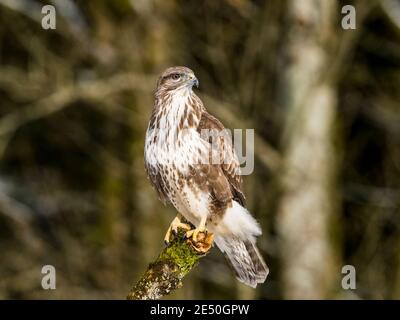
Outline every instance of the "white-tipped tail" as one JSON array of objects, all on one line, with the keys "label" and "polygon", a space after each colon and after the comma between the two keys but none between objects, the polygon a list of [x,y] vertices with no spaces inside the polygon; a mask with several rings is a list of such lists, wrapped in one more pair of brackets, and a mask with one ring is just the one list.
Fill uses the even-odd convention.
[{"label": "white-tipped tail", "polygon": [[264,282],[269,272],[268,268],[257,248],[255,242],[255,237],[261,235],[261,230],[257,222],[245,208],[234,200],[232,207],[228,208],[222,220],[216,229],[215,242],[220,250],[226,255],[227,259],[233,268],[238,280],[254,288],[260,283]]}]

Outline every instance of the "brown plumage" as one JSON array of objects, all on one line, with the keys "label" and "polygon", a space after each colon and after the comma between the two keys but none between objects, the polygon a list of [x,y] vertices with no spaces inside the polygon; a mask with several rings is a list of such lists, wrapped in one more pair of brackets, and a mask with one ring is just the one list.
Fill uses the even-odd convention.
[{"label": "brown plumage", "polygon": [[208,113],[199,97],[193,92],[192,87],[198,85],[198,81],[191,70],[185,67],[173,67],[166,70],[158,80],[154,106],[146,135],[145,148],[145,165],[148,176],[152,184],[157,191],[160,199],[165,203],[172,203],[179,213],[196,226],[206,223],[207,228],[215,234],[215,241],[220,250],[225,253],[239,280],[253,287],[265,281],[268,269],[255,244],[255,237],[262,233],[259,225],[245,208],[245,197],[241,188],[240,165],[229,135],[220,121]]}]

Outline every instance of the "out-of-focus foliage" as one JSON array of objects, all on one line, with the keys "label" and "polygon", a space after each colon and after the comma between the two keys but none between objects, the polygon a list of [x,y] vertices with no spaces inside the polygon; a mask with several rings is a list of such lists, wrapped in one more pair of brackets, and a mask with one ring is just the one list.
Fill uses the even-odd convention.
[{"label": "out-of-focus foliage", "polygon": [[[40,9],[45,2],[30,0],[0,0],[0,298],[124,298],[132,284],[162,249],[164,232],[175,214],[173,208],[162,206],[146,178],[143,165],[143,140],[153,101],[153,92],[158,74],[171,65],[184,65],[193,69],[200,81],[199,95],[206,103],[208,109],[231,128],[254,128],[257,135],[255,150],[256,162],[254,173],[243,180],[250,211],[258,218],[265,232],[258,243],[272,271],[267,282],[255,291],[237,283],[220,253],[216,249],[188,276],[184,287],[170,298],[278,298],[291,297],[284,284],[280,238],[276,228],[277,212],[284,195],[279,180],[285,160],[285,136],[290,130],[285,99],[291,94],[285,84],[286,67],[305,52],[289,55],[290,25],[288,17],[293,1],[208,0],[204,1],[127,0],[109,1],[48,1],[57,8],[57,30],[42,30]],[[335,172],[334,193],[329,201],[334,205],[334,223],[326,225],[326,232],[331,236],[337,268],[330,271],[337,280],[335,287],[325,295],[331,298],[400,298],[400,55],[400,31],[395,10],[400,11],[399,1],[356,1],[357,29],[344,31],[341,27],[341,2],[336,2],[334,33],[329,43],[321,49],[332,55],[331,63],[337,71],[327,75],[336,95],[336,115],[332,129],[337,160],[331,171]],[[353,264],[357,271],[357,290],[350,292],[341,289],[341,265]],[[41,268],[49,263],[57,269],[57,290],[41,289]]]}]

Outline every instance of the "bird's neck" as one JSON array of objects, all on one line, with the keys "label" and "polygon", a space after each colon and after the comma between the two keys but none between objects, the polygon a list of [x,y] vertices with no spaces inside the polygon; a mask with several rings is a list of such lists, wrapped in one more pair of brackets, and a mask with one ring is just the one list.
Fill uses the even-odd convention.
[{"label": "bird's neck", "polygon": [[197,128],[204,108],[200,100],[191,88],[185,88],[178,89],[171,92],[161,93],[156,93],[155,108],[154,115],[159,124],[159,128],[163,128],[169,131],[176,129],[183,130],[181,129]]},{"label": "bird's neck", "polygon": [[156,93],[155,99],[155,103],[152,116],[149,125],[147,134],[148,142],[156,145],[160,148],[169,148],[172,146],[181,145],[186,141],[187,133],[191,135],[190,131],[193,130],[197,131],[197,127],[198,127],[204,107],[201,101],[192,90],[180,91],[176,90],[172,92],[160,93]]}]

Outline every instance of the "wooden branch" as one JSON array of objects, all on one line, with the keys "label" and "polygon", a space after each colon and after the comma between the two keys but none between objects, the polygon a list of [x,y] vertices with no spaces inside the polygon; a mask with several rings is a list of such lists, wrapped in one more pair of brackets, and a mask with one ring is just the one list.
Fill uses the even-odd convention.
[{"label": "wooden branch", "polygon": [[195,243],[190,239],[186,239],[183,232],[179,230],[178,234],[161,253],[155,261],[149,265],[147,270],[137,283],[131,290],[127,297],[128,300],[157,300],[169,294],[173,291],[182,287],[182,280],[198,263],[200,259],[206,255],[210,250],[213,236],[210,234],[200,234],[201,238]]}]

